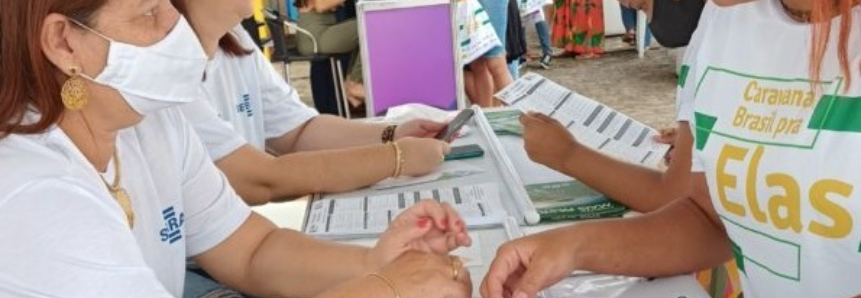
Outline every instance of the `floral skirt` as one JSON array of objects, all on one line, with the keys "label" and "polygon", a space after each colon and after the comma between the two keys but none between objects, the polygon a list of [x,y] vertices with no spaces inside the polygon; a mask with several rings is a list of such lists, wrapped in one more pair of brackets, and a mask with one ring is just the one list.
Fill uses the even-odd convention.
[{"label": "floral skirt", "polygon": [[555,12],[552,29],[551,31],[553,44],[569,53],[578,54],[600,54],[604,52],[604,33],[603,4],[603,0],[554,0]]}]

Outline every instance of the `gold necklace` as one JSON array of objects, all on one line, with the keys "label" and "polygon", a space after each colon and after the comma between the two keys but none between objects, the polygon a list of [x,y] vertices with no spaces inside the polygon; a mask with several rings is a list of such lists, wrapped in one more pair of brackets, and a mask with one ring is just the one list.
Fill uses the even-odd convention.
[{"label": "gold necklace", "polygon": [[799,22],[806,23],[810,23],[811,21],[812,12],[808,10],[800,10],[792,8],[785,4],[784,0],[780,0],[781,5],[786,13],[794,20]]},{"label": "gold necklace", "polygon": [[135,218],[133,209],[129,195],[120,185],[121,175],[121,168],[119,159],[116,151],[114,151],[113,157],[115,174],[113,182],[109,184],[101,174],[99,175],[105,185],[108,189],[112,197],[113,197],[123,210],[126,216],[127,222],[130,228],[134,228],[134,222]]}]

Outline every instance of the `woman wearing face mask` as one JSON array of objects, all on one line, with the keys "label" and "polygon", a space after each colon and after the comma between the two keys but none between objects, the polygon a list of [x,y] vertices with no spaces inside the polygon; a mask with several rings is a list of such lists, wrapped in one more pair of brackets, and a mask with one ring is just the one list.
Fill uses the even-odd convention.
[{"label": "woman wearing face mask", "polygon": [[205,154],[200,142],[175,105],[194,99],[205,68],[206,58],[189,25],[166,0],[2,0],[0,14],[0,134],[0,240],[0,297],[182,297],[186,258],[191,258],[223,282],[259,296],[351,296],[384,297],[388,295],[431,298],[469,297],[469,277],[444,253],[457,246],[470,244],[459,219],[450,207],[426,201],[399,215],[376,247],[367,249],[320,242],[293,231],[281,230],[247,208]]},{"label": "woman wearing face mask", "polygon": [[184,113],[204,142],[213,161],[228,177],[232,185],[249,204],[257,205],[280,199],[292,198],[317,192],[342,192],[366,186],[392,176],[416,176],[429,173],[441,164],[448,147],[447,143],[431,138],[445,125],[425,120],[414,120],[396,126],[347,120],[329,115],[321,115],[301,102],[295,89],[288,85],[256,47],[248,35],[239,25],[242,19],[252,13],[251,0],[221,0],[215,4],[210,0],[173,0],[174,4],[189,20],[210,59],[203,87],[203,98],[182,108]]},{"label": "woman wearing face mask", "polygon": [[[856,198],[861,180],[853,157],[861,145],[861,126],[856,122],[861,94],[861,8],[856,0],[715,0],[707,4],[685,60],[686,70],[680,79],[677,151],[672,159],[686,166],[675,170],[688,172],[682,195],[656,211],[640,217],[584,223],[518,239],[502,247],[481,287],[485,298],[526,298],[566,276],[574,269],[638,276],[665,276],[691,272],[732,260],[738,265],[744,298],[859,297],[861,286],[856,280],[861,268],[858,221],[861,204]],[[649,193],[661,188],[640,188],[644,182],[661,183],[661,176],[604,158],[602,165],[594,161],[595,153],[575,142],[561,125],[541,114],[524,116],[524,137],[540,141],[526,145],[532,159],[579,178],[614,197],[635,197],[634,192]],[[622,185],[598,178],[610,176]],[[761,122],[773,118],[774,126]]]}]

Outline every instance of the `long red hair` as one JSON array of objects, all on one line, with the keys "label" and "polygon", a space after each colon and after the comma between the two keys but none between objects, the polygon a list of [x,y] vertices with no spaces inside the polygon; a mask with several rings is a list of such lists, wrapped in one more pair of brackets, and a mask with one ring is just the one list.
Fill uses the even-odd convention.
[{"label": "long red hair", "polygon": [[848,41],[853,22],[852,13],[852,9],[858,2],[858,0],[811,0],[812,4],[811,19],[813,23],[812,44],[810,71],[811,78],[818,80],[820,77],[821,65],[826,53],[832,25],[831,18],[836,15],[841,17],[837,46],[837,53],[841,72],[845,78],[844,90],[848,90],[848,88],[852,83],[851,67],[848,54]]},{"label": "long red hair", "polygon": [[[67,76],[52,64],[43,53],[40,40],[43,21],[50,13],[59,13],[73,18],[85,24],[89,24],[94,13],[105,4],[108,0],[0,0],[0,55],[0,138],[13,134],[32,134],[42,132],[52,125],[58,122],[65,109],[60,97],[60,89]],[[23,123],[23,117],[28,110],[33,110],[41,115],[40,119],[33,123]]]}]

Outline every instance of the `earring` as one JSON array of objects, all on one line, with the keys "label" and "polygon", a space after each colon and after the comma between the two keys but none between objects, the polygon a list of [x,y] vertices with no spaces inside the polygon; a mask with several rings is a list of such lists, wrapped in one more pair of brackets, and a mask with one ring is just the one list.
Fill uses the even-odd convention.
[{"label": "earring", "polygon": [[88,91],[82,78],[81,79],[80,70],[76,67],[70,67],[71,75],[64,83],[61,90],[61,97],[64,105],[67,109],[75,111],[82,109],[88,103]]}]

